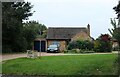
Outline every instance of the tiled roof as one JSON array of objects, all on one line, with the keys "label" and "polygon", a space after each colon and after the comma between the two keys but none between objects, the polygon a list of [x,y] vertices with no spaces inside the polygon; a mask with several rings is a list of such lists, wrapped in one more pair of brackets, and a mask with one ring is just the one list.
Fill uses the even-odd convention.
[{"label": "tiled roof", "polygon": [[82,32],[80,31],[87,33],[88,31],[86,27],[50,27],[48,28],[47,39],[70,39],[75,35],[78,33]]}]

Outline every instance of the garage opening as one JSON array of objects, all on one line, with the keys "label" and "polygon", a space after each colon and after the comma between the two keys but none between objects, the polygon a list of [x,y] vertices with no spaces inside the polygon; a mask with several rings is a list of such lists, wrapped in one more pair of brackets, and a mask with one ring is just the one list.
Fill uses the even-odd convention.
[{"label": "garage opening", "polygon": [[46,52],[46,41],[44,40],[35,40],[34,43],[34,50],[37,50],[38,52],[42,51],[40,52]]}]

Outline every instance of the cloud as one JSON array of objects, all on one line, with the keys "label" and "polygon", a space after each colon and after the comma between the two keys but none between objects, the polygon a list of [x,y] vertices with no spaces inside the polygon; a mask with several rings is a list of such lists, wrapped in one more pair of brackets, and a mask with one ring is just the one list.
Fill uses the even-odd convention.
[{"label": "cloud", "polygon": [[85,27],[88,22],[91,26],[91,36],[96,37],[102,33],[108,33],[108,28],[112,27],[111,26],[110,22],[110,18],[112,18],[116,16],[116,15],[113,9],[112,8],[118,4],[118,0],[24,0],[30,2],[34,5],[33,10],[35,10],[36,11],[30,19],[31,20],[37,20],[42,23],[43,23],[48,27],[55,26],[53,27],[60,26],[80,26],[80,25]]}]

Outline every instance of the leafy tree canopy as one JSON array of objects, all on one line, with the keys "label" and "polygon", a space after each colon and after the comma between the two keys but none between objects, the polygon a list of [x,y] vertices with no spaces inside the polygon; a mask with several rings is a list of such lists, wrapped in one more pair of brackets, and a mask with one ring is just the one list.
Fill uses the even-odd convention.
[{"label": "leafy tree canopy", "polygon": [[33,6],[34,5],[30,5],[32,4],[28,2],[2,2],[2,42],[3,40],[2,46],[3,52],[18,51],[22,51],[26,50],[26,40],[23,36],[23,22],[22,24],[23,20],[29,19],[27,18],[30,16],[32,16],[33,12],[32,14],[31,10]]},{"label": "leafy tree canopy", "polygon": [[113,8],[116,12],[118,18],[120,19],[120,0],[119,0],[117,6],[116,6]]},{"label": "leafy tree canopy", "polygon": [[39,22],[37,22],[33,20],[34,21],[29,21],[25,23],[24,23],[23,27],[24,29],[23,34],[26,39],[27,43],[28,44],[27,49],[31,49],[33,45],[33,43],[36,37],[37,39],[38,37],[41,38],[46,38],[46,34],[48,34],[44,32],[48,29],[47,28],[44,24],[39,24]]},{"label": "leafy tree canopy", "polygon": [[113,37],[114,38],[118,41],[120,47],[120,0],[119,0],[117,6],[116,6],[113,8],[115,11],[117,15],[118,22],[117,23],[115,19],[111,19],[111,23],[113,27],[114,28],[110,30],[109,28],[109,30]]}]

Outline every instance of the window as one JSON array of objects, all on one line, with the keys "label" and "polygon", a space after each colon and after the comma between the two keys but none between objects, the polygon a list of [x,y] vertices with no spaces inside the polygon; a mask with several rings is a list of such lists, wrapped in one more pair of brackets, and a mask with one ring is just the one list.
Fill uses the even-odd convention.
[{"label": "window", "polygon": [[56,45],[60,46],[60,42],[56,41],[51,42],[53,43],[51,44]]}]

